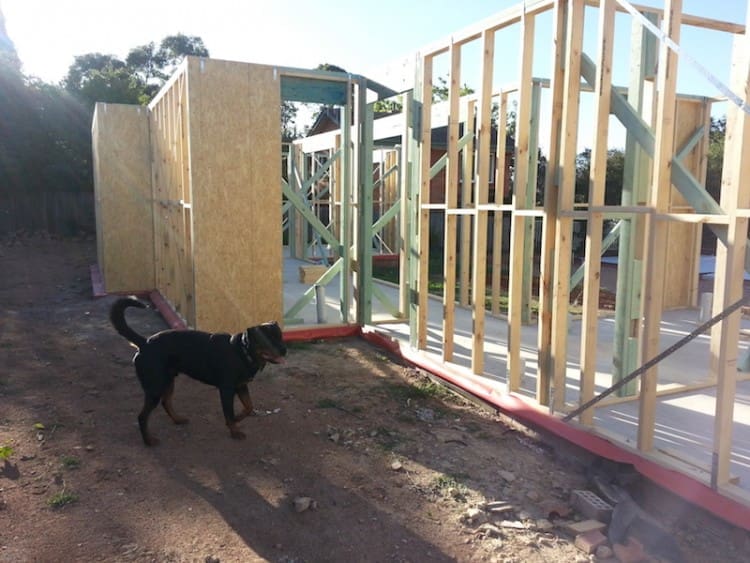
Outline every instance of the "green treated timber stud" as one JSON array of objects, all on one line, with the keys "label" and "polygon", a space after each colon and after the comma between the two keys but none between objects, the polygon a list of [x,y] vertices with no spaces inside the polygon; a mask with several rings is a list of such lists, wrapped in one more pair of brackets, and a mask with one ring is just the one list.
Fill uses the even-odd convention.
[{"label": "green treated timber stud", "polygon": [[285,100],[300,102],[342,106],[347,103],[346,94],[346,82],[328,80],[317,78],[309,78],[281,75],[281,97]]},{"label": "green treated timber stud", "polygon": [[323,285],[324,286],[331,282],[336,275],[341,272],[343,260],[340,257],[336,262],[321,275],[319,279],[306,290],[303,294],[284,314],[284,319],[290,321],[293,319],[297,321],[296,315],[306,306],[312,302],[315,297],[315,286]]},{"label": "green treated timber stud", "polygon": [[373,296],[384,306],[389,314],[398,319],[401,315],[399,311],[398,306],[393,304],[393,303],[389,298],[377,284],[373,284],[372,289]]},{"label": "green treated timber stud", "polygon": [[[292,257],[296,257],[296,237],[294,236],[296,221],[296,215],[294,212],[294,207],[287,198],[287,201],[292,207],[287,215],[288,219],[287,225],[288,235],[288,245],[291,258]],[[296,182],[295,165],[292,147],[290,147],[287,160],[288,183],[284,182],[282,184],[282,192],[291,191],[295,190],[294,186]]]},{"label": "green treated timber stud", "polygon": [[314,230],[332,246],[337,248],[342,245],[305,204],[305,201],[287,185],[282,187],[283,192],[296,210],[300,212],[309,223]]},{"label": "green treated timber stud", "polygon": [[705,134],[705,126],[701,125],[694,132],[691,136],[684,144],[682,148],[676,153],[675,158],[680,161],[683,161],[686,156],[690,153],[701,140]]},{"label": "green treated timber stud", "polygon": [[351,237],[351,222],[352,218],[351,203],[352,181],[351,116],[352,84],[351,79],[347,84],[347,105],[342,109],[341,132],[342,130],[341,143],[343,153],[342,157],[341,202],[342,211],[341,216],[341,242],[342,272],[340,280],[340,311],[342,323],[348,324],[350,320],[349,312],[351,299],[351,256],[350,247],[352,242]]},{"label": "green treated timber stud", "polygon": [[334,153],[331,158],[327,161],[319,168],[317,170],[314,175],[309,178],[302,183],[300,191],[307,192],[313,184],[317,182],[327,173],[333,163],[339,158],[340,150]]},{"label": "green treated timber stud", "polygon": [[[618,240],[622,226],[625,220],[620,220],[615,225],[608,233],[602,242],[602,255]],[[571,277],[570,286],[571,291],[577,287],[580,284],[584,277],[585,269],[585,265],[581,264]]]},{"label": "green treated timber stud", "polygon": [[372,298],[373,214],[373,182],[372,175],[373,153],[373,104],[367,104],[366,95],[365,80],[360,82],[358,101],[360,105],[360,127],[361,135],[359,148],[360,152],[360,176],[358,184],[360,191],[358,199],[359,205],[359,226],[361,235],[359,238],[358,279],[357,323],[363,325],[371,323],[372,317]]},{"label": "green treated timber stud", "polygon": [[[533,208],[536,203],[536,196],[538,169],[539,127],[539,112],[541,100],[541,84],[535,80],[532,87],[531,104],[531,120],[529,133],[528,164],[528,169],[526,191],[527,208]],[[531,217],[523,218],[525,234],[524,238],[523,261],[522,299],[521,310],[521,323],[526,324],[531,324],[531,302],[534,267],[533,259],[534,241],[534,231],[535,219]]]},{"label": "green treated timber stud", "polygon": [[[441,156],[430,168],[430,179],[432,180],[440,171],[444,169],[447,163],[447,153]],[[473,131],[470,131],[460,138],[457,144],[458,149],[460,152],[473,137],[474,135]]]},{"label": "green treated timber stud", "polygon": [[[618,252],[618,272],[616,290],[615,321],[613,351],[613,377],[618,381],[637,367],[639,342],[637,337],[631,334],[633,323],[637,323],[640,317],[642,261],[634,259],[637,230],[633,224],[642,220],[638,217],[633,217],[623,221]],[[628,103],[641,114],[644,103],[644,86],[647,78],[652,78],[656,65],[657,55],[655,38],[644,30],[640,24],[634,22],[632,26],[632,41],[635,50],[628,91]],[[648,182],[647,156],[638,144],[632,133],[628,132],[626,139],[626,156],[621,204],[626,206],[646,201]],[[636,382],[632,382],[617,392],[622,396],[633,395],[636,390]],[[659,17],[655,14],[646,15],[653,23],[657,23]]]},{"label": "green treated timber stud", "polygon": [[372,228],[373,234],[378,233],[392,220],[397,216],[400,211],[401,205],[400,201],[395,203],[373,224]]},{"label": "green treated timber stud", "polygon": [[418,56],[416,63],[416,77],[414,91],[407,93],[405,103],[409,104],[411,123],[409,134],[410,144],[409,150],[410,182],[406,190],[408,201],[407,210],[409,214],[407,259],[408,265],[408,296],[410,345],[416,349],[418,342],[418,302],[419,234],[418,228],[420,219],[419,198],[419,187],[421,182],[420,147],[422,142],[421,135],[421,124],[422,104],[415,94],[419,92],[421,96],[423,78],[422,74],[423,60]]}]

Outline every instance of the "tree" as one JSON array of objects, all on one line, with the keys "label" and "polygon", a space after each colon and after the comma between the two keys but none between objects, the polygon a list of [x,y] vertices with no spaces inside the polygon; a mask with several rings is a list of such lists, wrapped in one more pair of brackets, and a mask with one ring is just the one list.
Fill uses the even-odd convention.
[{"label": "tree", "polygon": [[721,179],[723,168],[723,161],[726,130],[726,116],[719,118],[711,117],[709,133],[709,142],[707,158],[707,166],[706,189],[717,201],[720,199],[721,183]]},{"label": "tree", "polygon": [[189,36],[182,34],[166,36],[160,43],[160,47],[157,53],[156,61],[162,64],[158,69],[167,77],[171,75],[180,63],[186,56],[209,57],[209,51],[205,46],[201,38],[197,36]]},{"label": "tree", "polygon": [[[608,149],[605,185],[605,205],[620,205],[622,196],[622,190],[624,174],[625,154],[622,149]],[[591,164],[591,149],[587,148],[577,155],[576,162],[575,203],[587,203],[589,199],[589,188]]]},{"label": "tree", "polygon": [[127,68],[139,78],[146,94],[149,99],[153,97],[168,77],[164,69],[166,62],[163,53],[159,50],[157,50],[154,41],[149,43],[132,49],[127,56],[125,61]]},{"label": "tree", "polygon": [[92,110],[97,101],[138,104],[143,102],[143,96],[145,92],[145,83],[129,69],[126,63],[113,56],[99,53],[91,53],[74,57],[74,62],[69,68],[68,72],[62,83],[65,89],[84,103]]},{"label": "tree", "polygon": [[[437,78],[437,85],[433,84],[432,91],[432,102],[446,101],[449,97],[449,90],[448,79],[441,76]],[[459,96],[465,96],[474,93],[474,89],[465,84],[459,88]]]},{"label": "tree", "polygon": [[299,134],[296,127],[296,119],[298,108],[294,102],[283,101],[281,107],[281,120],[282,142],[289,142],[299,137]]}]

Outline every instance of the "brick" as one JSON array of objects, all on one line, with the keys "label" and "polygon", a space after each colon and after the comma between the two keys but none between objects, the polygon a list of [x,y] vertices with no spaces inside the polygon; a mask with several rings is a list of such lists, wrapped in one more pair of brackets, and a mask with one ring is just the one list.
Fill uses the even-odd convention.
[{"label": "brick", "polygon": [[302,283],[314,283],[327,271],[327,266],[323,265],[306,265],[299,267],[299,281]]},{"label": "brick", "polygon": [[593,530],[577,535],[574,542],[576,547],[587,554],[591,554],[595,552],[599,546],[606,544],[607,539],[601,531],[597,530]]},{"label": "brick", "polygon": [[606,524],[595,520],[590,519],[585,521],[565,523],[565,529],[574,535],[582,534],[591,531],[601,531],[606,528]]},{"label": "brick", "polygon": [[613,509],[611,505],[592,492],[587,490],[574,490],[571,494],[571,498],[570,502],[574,509],[587,518],[596,520],[607,523],[611,520]]},{"label": "brick", "polygon": [[630,536],[626,541],[626,544],[616,544],[612,545],[614,554],[620,563],[639,563],[648,560],[648,557],[643,548],[642,544]]}]

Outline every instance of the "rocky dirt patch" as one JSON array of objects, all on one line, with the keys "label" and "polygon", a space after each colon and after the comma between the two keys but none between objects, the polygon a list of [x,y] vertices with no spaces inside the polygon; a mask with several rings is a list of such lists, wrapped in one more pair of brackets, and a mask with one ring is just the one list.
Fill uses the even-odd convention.
[{"label": "rocky dirt patch", "polygon": [[[260,416],[241,422],[247,441],[232,441],[223,423],[217,391],[187,378],[177,378],[174,408],[191,419],[187,426],[174,426],[160,410],[153,415],[151,429],[162,441],[157,448],[144,448],[135,423],[142,397],[130,363],[133,349],[111,329],[106,315],[113,298],[92,299],[87,267],[96,259],[93,240],[57,241],[35,237],[0,245],[0,496],[0,561],[282,561],[449,561],[552,562],[615,561],[614,557],[646,557],[636,544],[613,554],[613,544],[587,551],[572,525],[588,519],[570,500],[574,490],[591,490],[592,459],[569,447],[512,424],[495,413],[438,386],[422,372],[396,362],[382,351],[355,339],[291,345],[286,365],[267,367],[250,387]],[[677,543],[687,561],[746,561],[746,534],[633,478],[626,488]],[[166,327],[154,311],[130,311],[128,319],[137,330],[148,334]]]}]

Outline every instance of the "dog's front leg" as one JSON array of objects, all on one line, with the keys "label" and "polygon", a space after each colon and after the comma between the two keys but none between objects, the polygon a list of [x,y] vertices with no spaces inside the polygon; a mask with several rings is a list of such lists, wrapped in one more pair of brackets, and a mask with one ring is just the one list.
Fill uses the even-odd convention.
[{"label": "dog's front leg", "polygon": [[220,392],[222,407],[225,418],[226,424],[229,428],[231,437],[235,439],[243,439],[247,436],[237,428],[237,420],[234,414],[234,401],[235,389],[222,387],[220,388]]},{"label": "dog's front leg", "polygon": [[239,421],[243,419],[248,416],[252,416],[256,414],[252,403],[247,384],[239,386],[236,390],[237,395],[242,403],[244,407],[243,412],[238,415],[235,420]]}]

